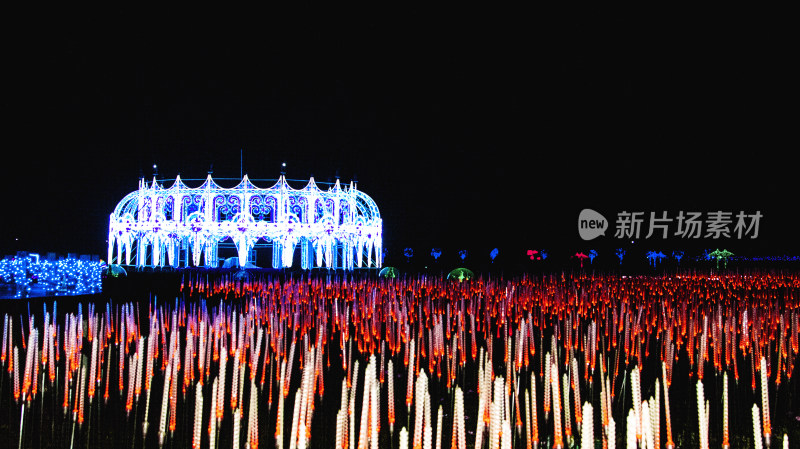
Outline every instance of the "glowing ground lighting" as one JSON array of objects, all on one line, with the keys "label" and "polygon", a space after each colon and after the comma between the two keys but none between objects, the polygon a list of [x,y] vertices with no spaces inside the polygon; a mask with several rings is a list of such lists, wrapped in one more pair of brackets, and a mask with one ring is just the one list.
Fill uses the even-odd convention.
[{"label": "glowing ground lighting", "polygon": [[589,256],[581,252],[577,252],[573,257],[575,257],[579,259],[580,261],[580,266],[583,267],[583,261],[588,258],[589,258]]},{"label": "glowing ground lighting", "polygon": [[13,296],[19,298],[26,296],[43,295],[74,295],[99,293],[101,289],[102,274],[107,268],[105,262],[101,261],[97,262],[69,258],[56,261],[42,260],[35,253],[27,256],[21,256],[0,260],[0,285],[5,285],[13,291]]},{"label": "glowing ground lighting", "polygon": [[721,259],[723,262],[725,267],[727,267],[727,261],[730,256],[733,256],[733,254],[725,249],[721,250],[717,249],[715,251],[708,253],[707,257],[710,259],[715,259],[717,268],[719,268],[719,263]]},{"label": "glowing ground lighting", "polygon": [[800,350],[800,277],[797,273],[697,274],[628,277],[563,273],[502,279],[471,277],[453,283],[429,276],[388,279],[342,273],[315,276],[313,272],[289,279],[258,272],[241,281],[232,272],[214,277],[185,270],[179,299],[161,301],[151,298],[59,309],[54,302],[29,313],[3,314],[0,353],[0,421],[6,440],[23,447],[40,447],[45,439],[65,447],[216,447],[460,449],[464,448],[613,447],[625,440],[630,448],[721,447],[776,447],[796,435],[795,400],[797,356]]},{"label": "glowing ground lighting", "polygon": [[622,264],[623,259],[626,253],[626,251],[622,248],[617,248],[615,252],[616,255],[619,260],[619,263]]},{"label": "glowing ground lighting", "polygon": [[646,256],[650,264],[654,267],[656,267],[657,263],[658,263],[662,261],[667,257],[663,252],[649,251]]},{"label": "glowing ground lighting", "polygon": [[274,185],[265,189],[254,186],[246,175],[235,188],[221,188],[209,175],[201,186],[194,188],[186,186],[178,176],[171,187],[163,188],[154,177],[150,185],[140,179],[139,189],[127,195],[117,206],[109,220],[108,263],[156,267],[200,265],[217,268],[219,244],[231,240],[237,249],[239,267],[247,266],[252,251],[260,241],[272,247],[272,268],[291,268],[296,247],[300,247],[302,269],[310,269],[316,267],[353,269],[357,267],[382,267],[382,221],[376,204],[369,196],[357,189],[354,183],[342,188],[338,180],[329,190],[321,190],[312,177],[304,188],[297,190],[289,187],[283,173]]}]

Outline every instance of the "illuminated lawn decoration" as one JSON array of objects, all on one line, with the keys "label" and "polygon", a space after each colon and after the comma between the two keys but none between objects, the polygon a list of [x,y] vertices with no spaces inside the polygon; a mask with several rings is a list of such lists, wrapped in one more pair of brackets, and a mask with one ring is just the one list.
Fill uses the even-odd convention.
[{"label": "illuminated lawn decoration", "polygon": [[117,264],[113,264],[115,265],[110,265],[108,268],[108,275],[112,276],[113,277],[126,277],[127,275],[127,271],[121,266]]},{"label": "illuminated lawn decoration", "polygon": [[663,252],[649,251],[647,254],[647,260],[648,258],[650,264],[654,267],[660,262],[667,257]]},{"label": "illuminated lawn decoration", "polygon": [[461,281],[473,279],[475,274],[470,270],[466,268],[456,268],[450,272],[447,276],[448,279]]},{"label": "illuminated lawn decoration", "polygon": [[101,277],[107,268],[104,261],[92,261],[70,258],[54,261],[42,259],[33,255],[9,258],[0,260],[0,285],[8,285],[14,297],[88,294],[99,293],[101,289]]},{"label": "illuminated lawn decoration", "polygon": [[580,267],[583,268],[583,261],[588,258],[589,258],[589,256],[581,252],[579,252],[574,255],[574,256],[571,257],[575,257],[579,259],[580,261]]},{"label": "illuminated lawn decoration", "polygon": [[621,264],[626,253],[626,252],[623,248],[619,248],[617,249],[616,249],[615,253],[619,260],[620,265]]},{"label": "illuminated lawn decoration", "polygon": [[387,278],[397,278],[399,275],[399,270],[396,269],[398,268],[392,267],[385,267],[380,270],[379,275],[380,277]]},{"label": "illuminated lawn decoration", "polygon": [[222,188],[209,175],[201,186],[194,188],[186,186],[178,176],[171,187],[165,188],[155,179],[149,184],[141,180],[138,189],[125,197],[117,206],[109,220],[108,263],[157,267],[200,266],[217,267],[219,243],[231,241],[237,250],[239,267],[246,267],[258,242],[272,246],[272,268],[292,267],[295,250],[299,245],[303,270],[318,267],[352,269],[356,267],[380,267],[382,263],[382,222],[377,205],[369,196],[357,189],[354,183],[342,188],[338,180],[329,190],[321,190],[312,177],[304,188],[298,190],[289,186],[283,174],[270,188],[259,188],[252,184],[246,175],[236,187]]},{"label": "illuminated lawn decoration", "polygon": [[707,259],[716,259],[716,266],[718,270],[720,260],[722,260],[726,269],[727,265],[727,261],[730,256],[733,256],[733,254],[725,249],[721,250],[717,249],[716,250],[707,254]]},{"label": "illuminated lawn decoration", "polygon": [[[446,282],[432,276],[388,280],[369,275],[303,275],[289,279],[255,272],[238,283],[234,274],[196,278],[184,273],[182,298],[166,301],[144,298],[135,303],[92,304],[58,314],[54,304],[3,317],[0,353],[0,427],[6,429],[5,439],[24,447],[40,447],[43,440],[82,447],[186,447],[371,448],[379,447],[454,448],[614,447],[618,436],[628,435],[629,447],[719,447],[719,427],[739,448],[781,443],[793,423],[796,400],[785,394],[797,388],[791,376],[799,350],[800,274],[752,273],[718,275],[691,274],[626,277],[584,273]],[[730,407],[732,426],[725,427],[727,406],[719,407],[718,373],[730,372],[738,379],[737,366],[755,359],[740,382],[724,380],[722,395],[734,404],[756,404],[754,417],[746,406]],[[671,422],[669,398],[678,398],[677,421]],[[697,363],[705,363],[707,375],[701,380]],[[771,402],[763,396],[771,390],[778,397]],[[760,390],[747,381],[761,380]],[[663,379],[663,405],[658,397]],[[674,374],[683,378],[669,386]]]}]

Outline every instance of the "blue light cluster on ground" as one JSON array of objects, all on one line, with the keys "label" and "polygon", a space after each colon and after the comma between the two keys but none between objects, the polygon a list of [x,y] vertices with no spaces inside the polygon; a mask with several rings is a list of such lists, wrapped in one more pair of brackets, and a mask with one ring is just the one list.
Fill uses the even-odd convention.
[{"label": "blue light cluster on ground", "polygon": [[11,297],[18,298],[40,296],[78,295],[99,293],[101,289],[102,275],[108,267],[104,261],[93,261],[70,258],[55,260],[41,260],[36,253],[24,256],[8,257],[0,261],[0,297]]}]

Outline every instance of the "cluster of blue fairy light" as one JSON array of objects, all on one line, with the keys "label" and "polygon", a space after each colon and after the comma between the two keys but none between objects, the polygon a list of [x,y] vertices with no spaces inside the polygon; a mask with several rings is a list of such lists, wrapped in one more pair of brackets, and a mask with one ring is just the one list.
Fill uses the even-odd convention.
[{"label": "cluster of blue fairy light", "polygon": [[102,261],[98,262],[68,258],[56,261],[42,260],[34,256],[20,256],[0,260],[0,287],[5,287],[5,291],[17,298],[39,294],[48,296],[90,294],[101,292],[101,276],[108,266]]}]

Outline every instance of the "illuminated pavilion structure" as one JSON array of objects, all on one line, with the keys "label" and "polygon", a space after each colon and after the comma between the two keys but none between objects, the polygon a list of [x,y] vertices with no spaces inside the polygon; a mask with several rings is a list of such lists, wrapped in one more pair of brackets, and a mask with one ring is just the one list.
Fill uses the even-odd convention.
[{"label": "illuminated pavilion structure", "polygon": [[221,245],[234,246],[240,267],[252,267],[256,257],[256,247],[272,247],[272,268],[292,267],[296,249],[300,248],[300,264],[303,269],[322,268],[340,268],[351,270],[357,267],[380,268],[382,263],[382,222],[378,208],[372,198],[359,190],[353,182],[343,188],[338,180],[326,190],[320,189],[312,177],[303,189],[290,188],[283,174],[272,187],[258,188],[244,175],[236,187],[224,188],[217,184],[209,174],[204,183],[196,188],[186,186],[178,176],[170,188],[165,188],[154,178],[151,184],[140,179],[139,189],[127,195],[110,215],[108,243],[108,264],[134,265],[141,267],[220,266],[219,250]]}]

